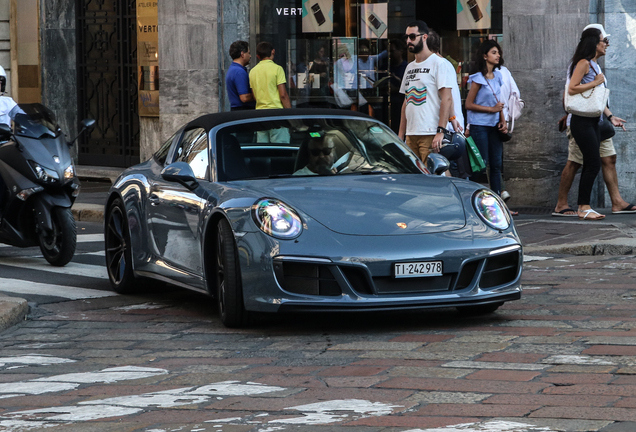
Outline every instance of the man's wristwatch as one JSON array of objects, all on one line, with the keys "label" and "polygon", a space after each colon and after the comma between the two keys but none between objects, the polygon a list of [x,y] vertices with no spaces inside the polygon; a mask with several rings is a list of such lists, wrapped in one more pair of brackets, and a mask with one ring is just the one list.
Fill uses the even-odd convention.
[{"label": "man's wristwatch", "polygon": [[438,126],[437,129],[437,133],[441,133],[443,134],[447,131],[442,127]]},{"label": "man's wristwatch", "polygon": [[608,121],[609,119],[610,121],[613,116],[613,114],[611,114],[607,117]]}]

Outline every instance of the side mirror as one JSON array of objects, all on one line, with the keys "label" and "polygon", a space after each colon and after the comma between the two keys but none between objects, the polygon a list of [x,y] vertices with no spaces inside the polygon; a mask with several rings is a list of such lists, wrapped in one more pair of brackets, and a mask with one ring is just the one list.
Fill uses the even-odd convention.
[{"label": "side mirror", "polygon": [[0,139],[5,140],[6,140],[10,139],[13,133],[13,132],[10,126],[4,123],[0,123]]},{"label": "side mirror", "polygon": [[196,189],[199,185],[190,165],[184,162],[176,162],[167,166],[162,170],[161,175],[164,180],[181,184],[190,190]]},{"label": "side mirror", "polygon": [[94,119],[85,119],[80,122],[81,130],[85,130],[88,132],[92,131],[95,128],[96,122]]},{"label": "side mirror", "polygon": [[84,133],[86,132],[90,132],[94,129],[96,125],[96,121],[93,119],[85,119],[80,122],[80,131],[76,137],[71,141],[68,143],[69,147],[73,145],[78,138]]},{"label": "side mirror", "polygon": [[445,157],[437,153],[430,153],[427,158],[426,165],[428,170],[432,173],[436,175],[440,175],[449,169],[451,163]]}]

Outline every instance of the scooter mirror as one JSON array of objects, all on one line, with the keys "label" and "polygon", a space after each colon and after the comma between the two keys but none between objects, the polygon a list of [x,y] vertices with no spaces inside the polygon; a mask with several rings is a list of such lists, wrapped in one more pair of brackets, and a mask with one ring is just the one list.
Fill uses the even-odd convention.
[{"label": "scooter mirror", "polygon": [[11,138],[12,134],[12,130],[10,126],[6,124],[2,123],[1,125],[0,123],[0,139],[5,140],[7,140]]},{"label": "scooter mirror", "polygon": [[72,141],[68,142],[69,147],[73,145],[78,138],[85,132],[90,132],[95,128],[96,122],[94,119],[85,119],[80,122],[80,131],[79,133]]},{"label": "scooter mirror", "polygon": [[90,132],[91,131],[95,128],[96,121],[93,119],[83,119],[80,124],[82,129],[86,130]]}]

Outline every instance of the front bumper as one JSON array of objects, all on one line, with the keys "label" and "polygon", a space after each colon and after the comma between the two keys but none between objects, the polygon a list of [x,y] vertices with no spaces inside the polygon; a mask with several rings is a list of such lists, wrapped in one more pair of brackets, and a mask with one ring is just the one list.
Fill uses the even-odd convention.
[{"label": "front bumper", "polygon": [[[520,281],[522,270],[523,252],[517,237],[513,232],[478,241],[463,231],[432,235],[384,237],[362,237],[335,235],[324,237],[312,244],[308,241],[279,242],[259,233],[247,233],[238,239],[245,305],[248,310],[266,312],[303,311],[375,311],[420,309],[490,304],[519,299],[521,295]],[[443,276],[398,279],[393,277],[394,262],[443,261]],[[329,250],[341,252],[336,256],[328,254]]]}]

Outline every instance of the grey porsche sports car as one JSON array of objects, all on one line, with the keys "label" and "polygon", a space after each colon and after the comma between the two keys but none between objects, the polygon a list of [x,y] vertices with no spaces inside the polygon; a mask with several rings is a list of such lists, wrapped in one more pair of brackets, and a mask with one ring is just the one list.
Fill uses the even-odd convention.
[{"label": "grey porsche sports car", "polygon": [[226,326],[244,326],[252,312],[408,310],[451,306],[477,313],[494,312],[503,302],[521,298],[522,246],[507,209],[499,197],[479,184],[434,174],[446,171],[449,162],[438,154],[428,158],[426,167],[385,124],[362,114],[336,110],[300,109],[229,112],[202,116],[178,130],[148,161],[125,170],[111,188],[105,212],[105,239],[107,268],[113,290],[123,293],[133,290],[142,279],[157,279],[213,295],[217,300],[221,319]]}]

